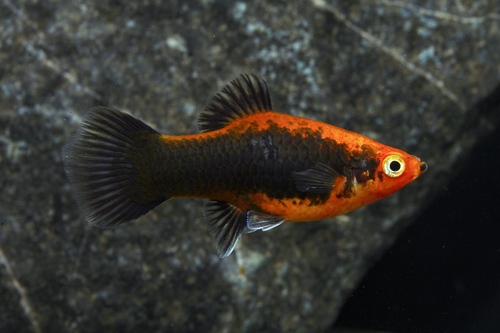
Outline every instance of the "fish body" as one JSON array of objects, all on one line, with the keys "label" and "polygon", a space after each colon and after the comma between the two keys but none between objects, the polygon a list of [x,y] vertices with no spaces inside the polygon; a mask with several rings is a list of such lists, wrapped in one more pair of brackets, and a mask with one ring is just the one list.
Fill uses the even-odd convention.
[{"label": "fish body", "polygon": [[93,224],[102,227],[112,227],[139,217],[165,200],[185,197],[211,199],[204,209],[211,233],[216,238],[219,255],[224,258],[231,253],[243,232],[272,229],[285,221],[294,222],[319,220],[348,212],[392,194],[425,172],[427,166],[416,157],[358,134],[321,122],[274,112],[266,85],[255,76],[243,75],[213,97],[199,118],[200,134],[177,136],[162,135],[136,118],[116,110],[105,108],[92,109],[85,117],[76,134],[63,150],[63,161],[79,205]]}]

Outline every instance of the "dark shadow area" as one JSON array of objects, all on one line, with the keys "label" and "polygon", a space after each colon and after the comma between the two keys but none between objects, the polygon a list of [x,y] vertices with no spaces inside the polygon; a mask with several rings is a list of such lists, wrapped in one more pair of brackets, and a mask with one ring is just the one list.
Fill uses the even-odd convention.
[{"label": "dark shadow area", "polygon": [[500,129],[474,150],[464,168],[419,219],[400,236],[395,244],[368,273],[357,289],[346,302],[340,314],[335,327],[381,330],[392,332],[500,332]]}]

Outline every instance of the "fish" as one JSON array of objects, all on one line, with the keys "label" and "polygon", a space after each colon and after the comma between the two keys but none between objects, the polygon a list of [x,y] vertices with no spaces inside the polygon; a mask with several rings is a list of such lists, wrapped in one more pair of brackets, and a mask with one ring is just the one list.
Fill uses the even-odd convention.
[{"label": "fish", "polygon": [[203,211],[209,232],[215,240],[218,256],[223,259],[231,254],[243,233],[271,230],[285,222],[303,222],[320,220],[349,212],[393,194],[428,170],[427,165],[417,157],[375,141],[362,135],[325,123],[274,111],[267,83],[253,74],[242,74],[228,84],[209,101],[198,117],[198,134],[173,136],[162,134],[132,115],[107,107],[92,108],[84,116],[75,133],[62,150],[62,161],[78,206],[92,225],[102,228],[112,228],[140,217],[167,200],[177,198],[193,198],[208,199]]}]

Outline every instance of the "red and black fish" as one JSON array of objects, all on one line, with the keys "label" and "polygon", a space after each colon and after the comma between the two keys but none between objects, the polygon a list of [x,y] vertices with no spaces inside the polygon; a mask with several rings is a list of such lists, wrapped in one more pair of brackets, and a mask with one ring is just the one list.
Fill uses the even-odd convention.
[{"label": "red and black fish", "polygon": [[84,117],[75,134],[62,151],[64,166],[79,206],[93,225],[104,228],[113,227],[141,216],[168,199],[185,197],[210,199],[205,208],[205,216],[210,226],[211,234],[216,238],[219,257],[226,257],[232,252],[242,233],[258,230],[268,231],[284,222],[313,221],[346,213],[394,193],[426,171],[427,165],[416,157],[379,143],[364,136],[321,122],[274,112],[266,83],[253,75],[242,75],[213,97],[199,117],[198,126],[202,133],[182,136],[163,135],[133,116],[116,110],[102,107],[91,109]]}]

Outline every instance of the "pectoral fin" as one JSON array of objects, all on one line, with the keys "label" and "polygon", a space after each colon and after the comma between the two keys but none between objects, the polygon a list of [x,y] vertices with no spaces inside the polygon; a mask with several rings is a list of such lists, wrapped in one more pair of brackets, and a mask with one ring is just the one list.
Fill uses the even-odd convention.
[{"label": "pectoral fin", "polygon": [[321,163],[317,163],[312,167],[303,171],[299,172],[293,172],[292,175],[296,188],[301,192],[314,193],[327,193],[331,191],[334,184],[337,178],[342,176],[332,168],[325,164]]}]

